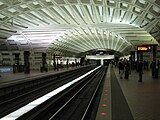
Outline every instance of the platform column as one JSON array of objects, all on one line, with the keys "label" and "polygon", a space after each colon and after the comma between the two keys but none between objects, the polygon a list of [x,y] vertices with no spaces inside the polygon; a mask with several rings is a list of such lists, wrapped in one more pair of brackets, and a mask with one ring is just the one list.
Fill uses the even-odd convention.
[{"label": "platform column", "polygon": [[69,68],[69,60],[68,58],[66,64],[67,68]]},{"label": "platform column", "polygon": [[77,68],[77,59],[75,59],[75,65]]},{"label": "platform column", "polygon": [[153,56],[153,60],[155,60],[156,62],[157,50],[157,46],[155,44],[153,47],[152,45]]},{"label": "platform column", "polygon": [[59,61],[57,57],[57,65],[56,66],[58,72],[59,69],[59,62],[58,64]]},{"label": "platform column", "polygon": [[29,58],[30,52],[28,51],[24,51],[24,73],[30,73],[30,67]]},{"label": "platform column", "polygon": [[43,72],[45,70],[47,73],[47,68],[46,57],[46,53],[42,53],[42,71],[40,72]]},{"label": "platform column", "polygon": [[83,66],[83,63],[85,58],[83,56],[80,60],[80,66]]},{"label": "platform column", "polygon": [[53,58],[53,65],[55,71],[56,69],[56,55],[54,53]]},{"label": "platform column", "polygon": [[13,66],[13,73],[19,72],[19,57],[20,53],[16,53],[15,56],[15,64]]}]

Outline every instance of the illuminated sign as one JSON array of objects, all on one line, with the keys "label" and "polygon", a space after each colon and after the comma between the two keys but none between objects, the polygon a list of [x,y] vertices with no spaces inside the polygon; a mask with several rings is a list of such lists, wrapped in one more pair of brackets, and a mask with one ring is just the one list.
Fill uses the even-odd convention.
[{"label": "illuminated sign", "polygon": [[147,52],[151,51],[151,46],[137,46],[137,50],[140,51],[147,51]]},{"label": "illuminated sign", "polygon": [[62,58],[62,56],[56,56],[56,58]]}]

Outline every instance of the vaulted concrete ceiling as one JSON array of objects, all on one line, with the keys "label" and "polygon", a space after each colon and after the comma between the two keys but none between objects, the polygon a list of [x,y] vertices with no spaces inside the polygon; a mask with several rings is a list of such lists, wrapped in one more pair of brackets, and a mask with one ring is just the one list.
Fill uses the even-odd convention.
[{"label": "vaulted concrete ceiling", "polygon": [[34,52],[39,51],[45,52],[46,51],[54,52],[57,54],[69,56],[74,55],[94,49],[110,49],[124,53],[128,52],[130,49],[134,49],[134,46],[138,45],[147,44],[158,44],[158,41],[160,41],[160,0],[0,0],[0,51],[20,51],[29,50]]}]

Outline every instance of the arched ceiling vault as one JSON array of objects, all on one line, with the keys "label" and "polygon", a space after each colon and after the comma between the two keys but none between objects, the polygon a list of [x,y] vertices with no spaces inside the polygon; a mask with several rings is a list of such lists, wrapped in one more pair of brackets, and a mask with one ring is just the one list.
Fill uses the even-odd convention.
[{"label": "arched ceiling vault", "polygon": [[132,49],[137,45],[148,44],[157,44],[160,40],[160,0],[0,0],[0,51],[19,51],[30,50],[34,52],[39,51],[47,51],[54,52],[57,54],[68,56],[75,55],[94,49],[110,49],[124,53]]}]

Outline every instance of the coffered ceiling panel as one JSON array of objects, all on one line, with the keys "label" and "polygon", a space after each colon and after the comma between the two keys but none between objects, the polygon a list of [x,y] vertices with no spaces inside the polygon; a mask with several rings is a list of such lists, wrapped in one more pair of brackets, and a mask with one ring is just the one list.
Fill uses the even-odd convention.
[{"label": "coffered ceiling panel", "polygon": [[113,50],[118,51],[125,54],[126,53],[135,46],[145,44],[157,44],[160,40],[160,4],[159,0],[0,0],[0,50],[3,51],[19,50],[20,51],[28,50],[33,51],[45,51],[52,52],[58,54],[67,56],[74,55],[78,55],[87,51],[94,49],[109,49]]}]

